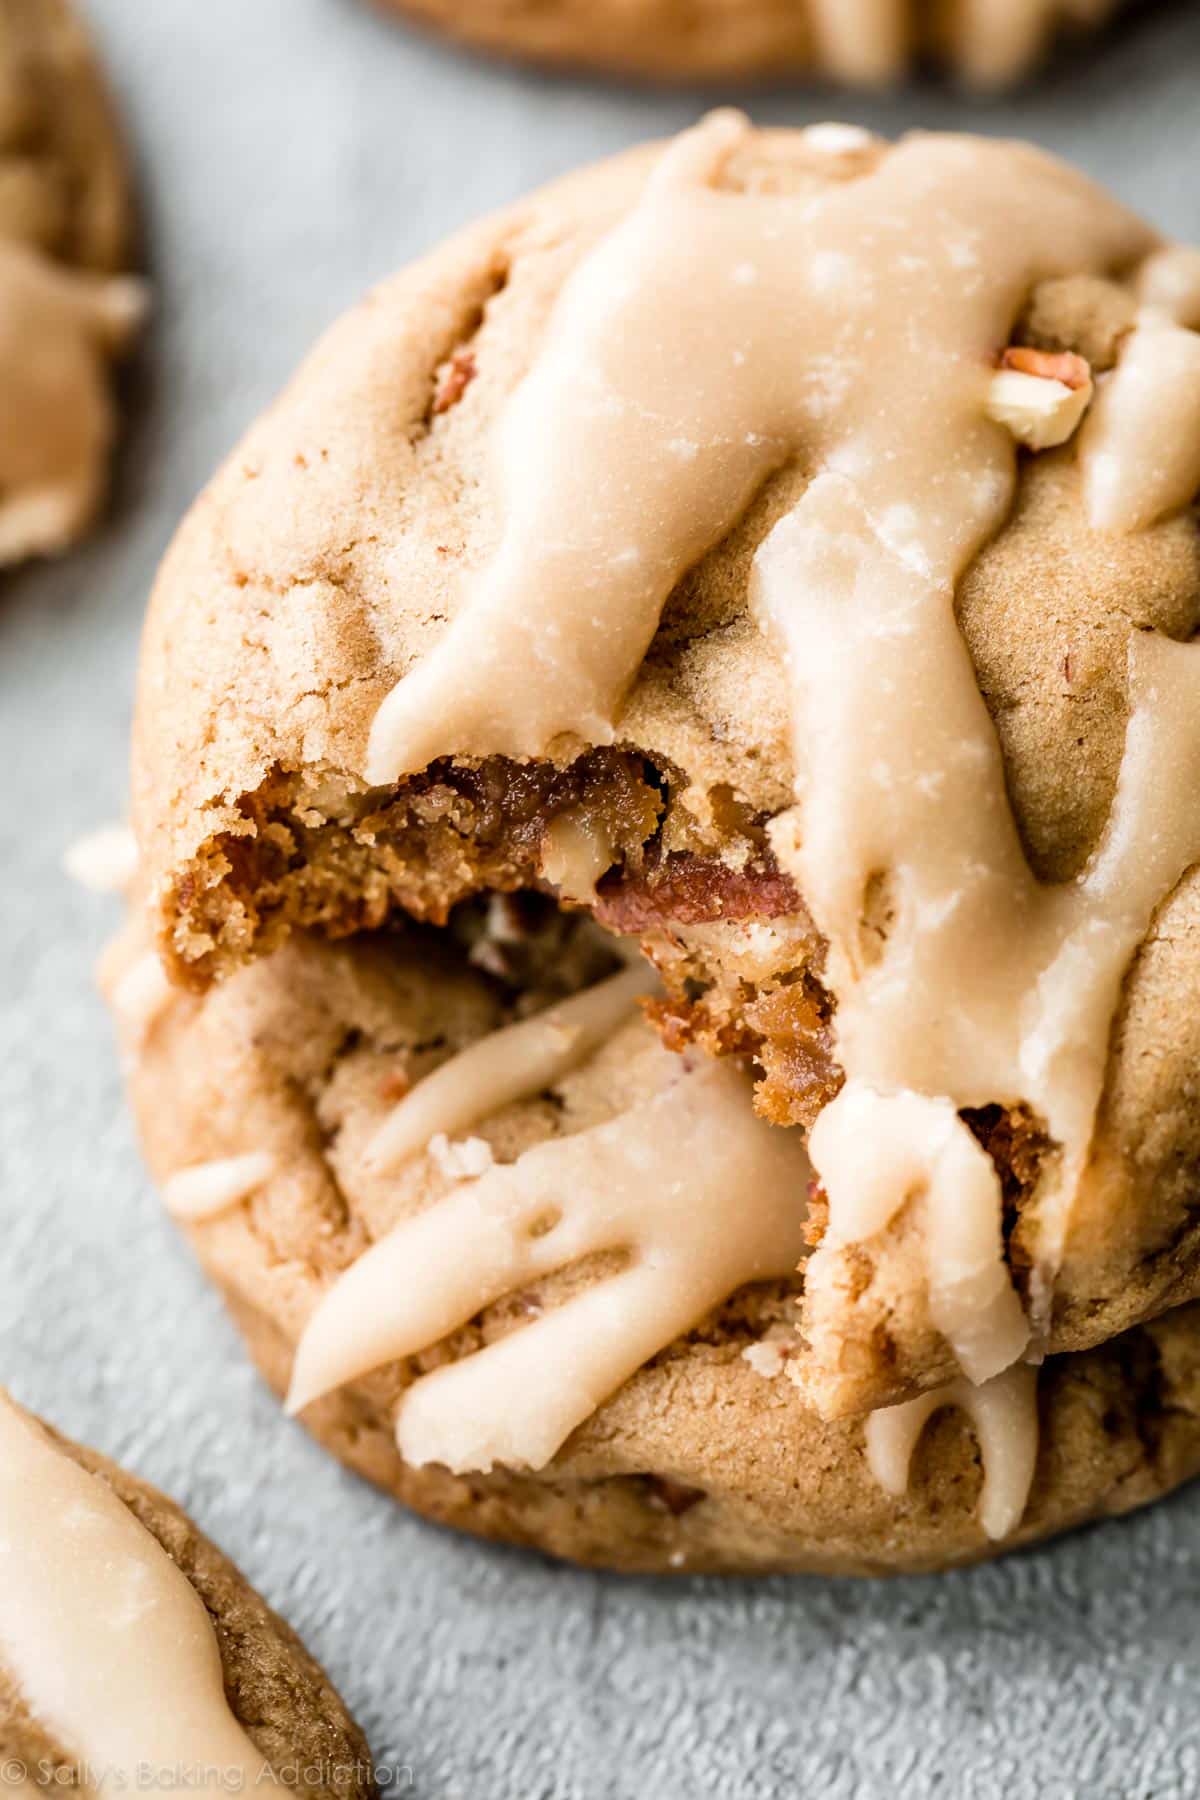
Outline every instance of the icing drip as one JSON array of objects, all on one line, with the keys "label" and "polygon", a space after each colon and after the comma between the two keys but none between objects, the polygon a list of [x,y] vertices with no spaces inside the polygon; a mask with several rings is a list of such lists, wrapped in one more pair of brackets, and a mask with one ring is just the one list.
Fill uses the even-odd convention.
[{"label": "icing drip", "polygon": [[122,824],[110,824],[97,829],[72,844],[64,855],[64,867],[73,880],[92,891],[99,893],[127,893],[136,879],[139,858],[136,840],[130,828]]},{"label": "icing drip", "polygon": [[63,548],[88,522],[100,497],[113,426],[107,374],[108,362],[129,340],[145,312],[145,289],[133,279],[90,276],[57,267],[23,246],[0,241],[0,391],[3,395],[5,429],[0,440],[0,563]]},{"label": "icing drip", "polygon": [[178,1171],[167,1179],[163,1187],[163,1199],[167,1211],[177,1218],[189,1221],[200,1221],[214,1217],[238,1204],[264,1185],[276,1171],[275,1159],[267,1152],[252,1152],[244,1155],[197,1164]]},{"label": "icing drip", "polygon": [[657,991],[657,977],[644,963],[625,970],[531,1018],[490,1034],[441,1065],[406,1094],[375,1134],[367,1148],[365,1162],[370,1173],[385,1173],[426,1149],[435,1136],[453,1137],[505,1106],[548,1087],[586,1060],[634,1011],[638,997]]},{"label": "icing drip", "polygon": [[856,85],[882,85],[899,78],[905,70],[909,48],[908,16],[910,0],[809,0],[810,17],[818,67],[836,80]]},{"label": "icing drip", "polygon": [[1134,532],[1188,503],[1200,487],[1200,333],[1175,324],[1153,311],[1145,313],[1125,342],[1117,367],[1104,381],[1079,445],[1089,521],[1099,530]]},{"label": "icing drip", "polygon": [[988,87],[1009,83],[1028,70],[1046,50],[1056,23],[1064,19],[1076,24],[1097,24],[1111,12],[1113,0],[958,0],[954,39],[961,69],[968,80],[979,86]]},{"label": "icing drip", "polygon": [[1037,1375],[1033,1368],[1018,1365],[978,1387],[962,1380],[903,1404],[870,1413],[864,1427],[868,1464],[875,1479],[886,1492],[900,1498],[907,1493],[912,1458],[928,1420],[943,1408],[954,1407],[965,1411],[978,1438],[984,1474],[979,1517],[986,1535],[995,1541],[1009,1536],[1019,1525],[1027,1504],[1038,1454]]},{"label": "icing drip", "polygon": [[750,131],[739,115],[720,112],[668,148],[629,215],[572,274],[558,300],[539,358],[513,396],[496,435],[495,464],[506,524],[499,551],[431,653],[388,695],[371,728],[366,775],[384,785],[444,754],[539,756],[561,735],[610,743],[616,716],[678,577],[731,528],[770,473],[796,458],[838,474],[861,503],[852,531],[944,590],[1003,518],[1013,489],[1012,437],[985,415],[993,360],[1037,280],[1131,261],[1154,245],[1147,229],[1079,176],[1024,146],[921,135],[908,138],[867,172],[812,196],[725,192],[710,185]]},{"label": "icing drip", "polygon": [[224,1786],[277,1787],[269,1766],[228,1709],[218,1642],[201,1598],[160,1545],[107,1486],[64,1453],[8,1398],[0,1393],[0,1653],[34,1719],[75,1759],[105,1772],[106,1785],[135,1789],[138,1769],[221,1768]]},{"label": "icing drip", "polygon": [[1035,62],[1045,47],[1058,7],[1058,0],[960,0],[956,34],[961,69],[968,79],[981,86],[999,85],[1013,80]]},{"label": "icing drip", "polygon": [[[1084,1168],[1123,974],[1158,905],[1200,855],[1200,710],[1195,707],[1200,648],[1140,634],[1131,643],[1129,681],[1132,712],[1114,806],[1100,846],[1076,881],[1042,888],[1028,870],[1009,814],[998,752],[985,725],[969,716],[984,707],[972,680],[952,676],[953,662],[967,655],[948,617],[941,633],[945,673],[911,641],[906,648],[906,680],[938,700],[925,719],[924,743],[904,734],[885,704],[888,659],[861,648],[849,660],[855,678],[832,694],[818,653],[821,633],[814,630],[804,654],[815,710],[805,739],[814,778],[804,812],[804,843],[793,852],[809,907],[831,941],[828,978],[838,996],[838,1054],[852,1079],[820,1117],[824,1143],[836,1143],[853,1130],[862,1136],[859,1180],[872,1162],[881,1183],[889,1183],[895,1094],[905,1090],[948,1099],[954,1108],[1025,1099],[1040,1113],[1061,1149],[1043,1183],[1039,1212],[1039,1257],[1050,1272],[1058,1266],[1073,1193]],[[867,873],[874,869],[895,870],[895,913],[884,948],[875,961],[864,959],[859,926]],[[818,1152],[813,1160],[829,1192],[833,1230],[849,1237],[855,1230],[855,1198],[834,1167],[828,1180]],[[930,1241],[932,1289],[937,1291],[942,1245]],[[924,1187],[931,1188],[942,1150],[932,1143]],[[909,1168],[895,1184],[901,1200],[914,1186]],[[984,1193],[974,1189],[983,1233]],[[998,1222],[998,1193],[988,1215]],[[837,797],[855,793],[851,809]]]},{"label": "icing drip", "polygon": [[457,1471],[544,1466],[574,1429],[643,1364],[741,1285],[793,1272],[802,1257],[808,1162],[798,1133],[778,1131],[753,1116],[750,1078],[726,1063],[689,1071],[663,1053],[664,1086],[631,1110],[599,1126],[537,1146],[506,1166],[495,1168],[395,1228],[343,1274],[319,1305],[299,1344],[288,1405],[292,1411],[379,1365],[428,1349],[501,1297],[599,1251],[624,1251],[626,1266],[576,1293],[551,1312],[480,1351],[417,1380],[404,1394],[397,1421],[398,1447],[410,1463],[439,1462]]},{"label": "icing drip", "polygon": [[[952,12],[951,50],[966,79],[980,86],[1004,85],[1024,73],[1041,56],[1060,17],[1083,23],[1098,23],[1111,9],[1112,0],[958,0]],[[833,79],[856,85],[882,85],[899,78],[906,68],[912,47],[910,23],[914,10],[910,0],[807,0],[816,67]]]},{"label": "icing drip", "polygon": [[120,977],[111,991],[111,1004],[121,1026],[138,1044],[142,1043],[166,1010],[173,993],[156,950],[141,954]]},{"label": "icing drip", "polygon": [[922,1205],[924,1242],[929,1263],[929,1311],[970,1381],[985,1382],[1019,1358],[1029,1339],[1028,1324],[1003,1262],[1001,1188],[992,1160],[960,1122],[952,1103],[903,1092],[883,1097],[853,1081],[844,1088],[838,1105],[825,1108],[811,1133],[810,1150],[831,1202],[827,1237],[836,1242],[868,1239],[887,1227],[903,1203]]},{"label": "icing drip", "polygon": [[[667,149],[632,211],[565,284],[539,358],[511,400],[495,446],[506,522],[499,552],[434,650],[386,699],[371,730],[368,779],[387,782],[441,754],[541,755],[562,735],[606,743],[674,582],[735,524],[772,472],[799,459],[813,472],[807,491],[757,550],[750,601],[789,673],[798,808],[774,821],[771,840],[829,945],[826,978],[836,997],[837,1053],[849,1082],[824,1119],[823,1147],[855,1145],[856,1178],[887,1194],[891,1211],[917,1190],[931,1218],[949,1218],[947,1169],[963,1174],[973,1216],[927,1246],[933,1303],[973,1368],[994,1369],[1023,1342],[1001,1260],[998,1199],[958,1108],[1028,1101],[1061,1145],[1042,1204],[1045,1267],[1053,1273],[1091,1131],[1121,977],[1158,904],[1200,852],[1200,710],[1192,706],[1200,650],[1139,636],[1130,655],[1132,718],[1116,804],[1101,848],[1076,882],[1044,889],[1029,871],[1010,806],[999,746],[953,613],[957,579],[1009,511],[1016,472],[1013,435],[993,419],[995,358],[1038,281],[1130,265],[1156,245],[1147,228],[1077,174],[1021,145],[914,135],[864,172],[815,196],[728,192],[712,185],[750,129],[738,115],[719,113]],[[1109,382],[1088,432],[1093,451],[1140,444],[1143,420],[1192,419],[1190,375],[1173,399],[1138,374]],[[1200,476],[1197,430],[1131,479],[1135,522],[1184,501]],[[902,1172],[893,1166],[893,1131],[922,1117],[935,1128],[922,1156],[908,1135]],[[855,1199],[836,1169],[828,1182],[834,1226],[848,1231]],[[1155,358],[1192,357],[1181,330],[1157,323]]]},{"label": "icing drip", "polygon": [[1142,305],[1176,324],[1194,330],[1200,330],[1200,249],[1177,244],[1161,250],[1146,260],[1139,272],[1137,290]]}]

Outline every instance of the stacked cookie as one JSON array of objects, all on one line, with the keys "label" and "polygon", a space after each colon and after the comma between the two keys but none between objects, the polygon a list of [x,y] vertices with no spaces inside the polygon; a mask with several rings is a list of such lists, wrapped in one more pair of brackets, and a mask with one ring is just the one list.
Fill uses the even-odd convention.
[{"label": "stacked cookie", "polygon": [[762,133],[723,113],[681,138],[582,172],[464,234],[377,292],[335,328],[197,504],[163,565],[144,639],[133,767],[140,860],[130,927],[105,967],[149,1162],[269,1379],[340,1456],[421,1510],[469,1529],[620,1567],[883,1571],[961,1562],[1159,1494],[1200,1465],[1200,1271],[1192,1201],[1200,1138],[1192,1096],[1200,757],[1191,638],[1200,608],[1200,264],[1062,165],[1019,145],[915,135],[892,147],[848,127]]}]

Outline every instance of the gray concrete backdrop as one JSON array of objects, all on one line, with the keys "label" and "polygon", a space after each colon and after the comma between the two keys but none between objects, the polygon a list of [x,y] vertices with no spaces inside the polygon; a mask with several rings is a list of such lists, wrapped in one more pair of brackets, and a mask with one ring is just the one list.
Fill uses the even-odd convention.
[{"label": "gray concrete backdrop", "polygon": [[[75,1435],[103,1447],[179,1496],[299,1629],[344,1689],[397,1788],[434,1800],[855,1800],[901,1794],[908,1800],[1182,1800],[1200,1793],[1200,1492],[992,1569],[875,1587],[822,1581],[665,1584],[591,1576],[455,1539],[414,1521],[337,1468],[286,1422],[248,1369],[232,1331],[149,1192],[136,1154],[90,969],[116,912],[72,889],[59,872],[61,851],[78,833],[122,811],[131,689],[140,617],[152,572],[184,506],[321,327],[365,286],[473,215],[576,163],[686,124],[708,97],[634,92],[488,66],[404,33],[350,0],[88,0],[140,161],[157,321],[133,385],[129,436],[113,513],[94,544],[62,563],[5,578],[0,596],[0,778],[5,786],[0,933],[0,1379]],[[932,87],[873,103],[797,90],[756,99],[760,118],[797,123],[834,114],[892,131],[912,122],[1026,134],[1083,163],[1171,232],[1200,241],[1200,10],[1185,3],[1147,7],[1103,45],[1079,51],[1021,101],[982,107]]]}]

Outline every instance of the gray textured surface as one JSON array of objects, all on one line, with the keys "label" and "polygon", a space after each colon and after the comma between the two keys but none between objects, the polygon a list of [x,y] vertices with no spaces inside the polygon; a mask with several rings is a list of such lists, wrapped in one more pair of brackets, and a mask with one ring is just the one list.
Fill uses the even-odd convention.
[{"label": "gray textured surface", "polygon": [[[229,1325],[162,1217],[140,1170],[90,969],[113,916],[59,876],[60,851],[77,833],[122,810],[129,704],[139,619],[152,570],[184,505],[323,324],[364,286],[473,214],[576,162],[687,122],[697,100],[542,80],[468,61],[392,29],[346,0],[90,0],[140,156],[159,317],[136,386],[118,505],[96,544],[62,564],[6,579],[0,597],[0,767],[5,774],[0,985],[0,1179],[0,1379],[71,1432],[110,1451],[178,1495],[297,1626],[339,1681],[400,1788],[406,1764],[423,1800],[673,1800],[954,1796],[956,1800],[1181,1800],[1200,1791],[1200,1490],[1143,1515],[977,1573],[874,1587],[828,1582],[657,1585],[585,1575],[453,1539],[413,1521],[338,1469],[285,1422],[248,1370]],[[760,117],[797,122],[834,112],[893,130],[913,120],[1028,134],[1079,160],[1173,232],[1200,240],[1200,11],[1162,7],[1016,104],[980,110],[933,90],[870,106],[801,93],[758,101]]]}]

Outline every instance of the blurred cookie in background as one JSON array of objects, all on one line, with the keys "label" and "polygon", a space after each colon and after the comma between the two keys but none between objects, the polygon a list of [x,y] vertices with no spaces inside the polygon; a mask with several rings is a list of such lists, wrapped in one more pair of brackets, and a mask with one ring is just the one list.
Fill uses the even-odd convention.
[{"label": "blurred cookie in background", "polygon": [[128,347],[146,309],[145,288],[128,274],[133,236],[128,167],[112,106],[82,28],[63,0],[0,0],[0,405],[6,424],[0,444],[0,565],[65,549],[87,529],[103,500],[116,419],[111,394],[111,363]]},{"label": "blurred cookie in background", "polygon": [[767,0],[376,0],[380,4],[479,47],[504,55],[667,80],[815,76],[854,86],[877,87],[901,80],[914,62],[929,62],[980,88],[1000,87],[1026,77],[1062,35],[1098,25],[1115,11],[1119,0],[933,0]]}]

